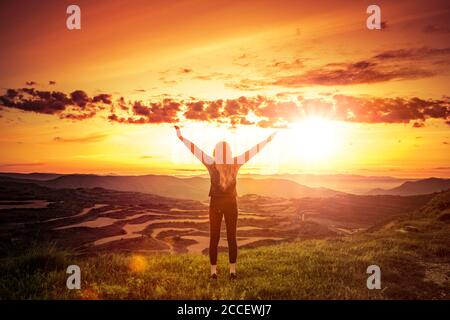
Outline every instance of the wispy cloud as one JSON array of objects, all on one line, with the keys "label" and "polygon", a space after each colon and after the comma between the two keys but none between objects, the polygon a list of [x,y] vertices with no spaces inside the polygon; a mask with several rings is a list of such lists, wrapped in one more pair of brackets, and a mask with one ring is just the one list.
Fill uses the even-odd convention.
[{"label": "wispy cloud", "polygon": [[93,143],[103,141],[110,135],[103,133],[99,133],[97,134],[92,134],[87,136],[66,138],[58,136],[53,138],[53,141],[60,143]]},{"label": "wispy cloud", "polygon": [[47,163],[39,162],[28,162],[24,163],[8,163],[0,164],[0,167],[23,167],[38,166],[42,166],[46,164]]},{"label": "wispy cloud", "polygon": [[225,84],[229,87],[242,90],[260,90],[269,87],[302,87],[319,85],[324,86],[345,86],[361,84],[368,84],[392,81],[422,79],[442,73],[441,69],[436,68],[435,64],[443,59],[450,59],[450,48],[439,48],[419,47],[384,51],[363,60],[348,62],[333,62],[307,70],[302,59],[298,58],[291,61],[278,60],[270,64],[264,66],[263,76],[258,79],[243,79]]}]

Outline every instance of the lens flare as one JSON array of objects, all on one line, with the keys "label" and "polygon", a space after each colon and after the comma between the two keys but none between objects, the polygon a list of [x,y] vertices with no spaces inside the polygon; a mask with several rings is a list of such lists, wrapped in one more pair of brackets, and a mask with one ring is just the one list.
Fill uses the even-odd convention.
[{"label": "lens flare", "polygon": [[130,258],[129,267],[131,271],[135,273],[139,273],[143,272],[147,270],[148,266],[147,260],[142,256],[136,255],[135,255]]}]

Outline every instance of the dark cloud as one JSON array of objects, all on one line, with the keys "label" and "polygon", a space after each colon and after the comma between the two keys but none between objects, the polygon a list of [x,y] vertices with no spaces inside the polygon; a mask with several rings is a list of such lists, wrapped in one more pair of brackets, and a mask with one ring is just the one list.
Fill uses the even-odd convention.
[{"label": "dark cloud", "polygon": [[179,120],[179,113],[181,110],[181,103],[174,101],[171,99],[165,99],[161,102],[152,102],[148,104],[145,104],[141,101],[136,101],[131,104],[131,108],[128,109],[123,98],[121,98],[120,101],[122,110],[126,109],[132,113],[132,115],[122,116],[118,115],[116,112],[112,112],[107,118],[112,122],[134,124],[157,123],[177,123]]},{"label": "dark cloud", "polygon": [[54,85],[57,83],[55,81],[51,80],[49,81],[49,85]]},{"label": "dark cloud", "polygon": [[31,112],[46,114],[54,114],[58,115],[62,118],[77,120],[87,119],[95,116],[96,112],[103,109],[103,105],[112,105],[111,95],[107,94],[100,94],[91,98],[83,90],[76,90],[68,95],[62,92],[54,91],[42,91],[31,88],[22,88],[18,89],[7,89],[5,94],[0,96],[0,105],[8,108],[21,110]]},{"label": "dark cloud", "polygon": [[33,81],[27,81],[26,80],[25,85],[29,86],[33,86],[37,85],[37,82]]},{"label": "dark cloud", "polygon": [[[242,125],[257,125],[263,127],[282,127],[308,116],[314,116],[351,122],[368,123],[412,123],[412,127],[419,128],[424,126],[427,119],[441,119],[450,125],[450,97],[444,97],[440,99],[424,99],[417,97],[408,98],[402,97],[393,98],[358,96],[332,94],[312,99],[306,98],[300,94],[294,99],[288,96],[279,96],[271,97],[265,96],[241,97],[233,99],[203,100],[192,98],[186,101],[164,98],[158,101],[145,102],[141,101],[127,101],[122,97],[114,100],[111,94],[103,93],[91,97],[84,91],[78,90],[68,94],[55,91],[40,91],[33,88],[23,88],[21,89],[8,89],[0,98],[0,106],[31,112],[57,115],[60,119],[79,120],[87,119],[100,115],[105,116],[111,122],[130,124],[142,124],[177,123],[185,119],[190,120],[226,124],[233,126]],[[370,68],[372,64],[366,60],[353,64],[353,68],[362,69]]]},{"label": "dark cloud", "polygon": [[76,90],[70,94],[72,101],[77,105],[83,108],[86,106],[90,99],[89,98],[86,92],[85,92],[81,90]]},{"label": "dark cloud", "polygon": [[92,102],[94,103],[98,103],[100,102],[104,104],[110,105],[112,104],[111,95],[109,94],[98,94],[92,98]]},{"label": "dark cloud", "polygon": [[334,95],[336,114],[336,118],[346,121],[369,123],[408,123],[411,121],[422,122],[430,118],[442,119],[446,120],[450,119],[450,100],[447,96],[441,100],[430,99],[426,100],[415,97],[410,99],[402,98],[376,98],[356,97],[341,95]]},{"label": "dark cloud", "polygon": [[184,115],[187,119],[198,120],[209,120],[209,116],[205,109],[204,102],[200,101],[196,102],[190,102],[186,104],[187,108],[186,113],[185,111]]}]

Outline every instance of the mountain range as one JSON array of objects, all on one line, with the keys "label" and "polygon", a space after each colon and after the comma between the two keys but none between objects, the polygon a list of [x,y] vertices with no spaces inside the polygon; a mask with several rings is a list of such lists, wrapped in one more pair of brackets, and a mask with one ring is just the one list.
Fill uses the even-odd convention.
[{"label": "mountain range", "polygon": [[[265,196],[287,198],[296,198],[309,197],[313,198],[330,197],[340,194],[350,193],[347,188],[341,189],[329,188],[327,181],[335,181],[337,187],[340,180],[347,184],[358,183],[367,185],[379,183],[381,185],[396,185],[392,188],[377,188],[358,194],[377,195],[399,195],[403,196],[435,193],[450,189],[450,179],[432,178],[404,182],[399,184],[400,179],[389,177],[368,177],[348,175],[324,176],[305,175],[301,176],[289,175],[260,176],[256,175],[239,175],[237,191],[239,195],[254,194]],[[32,173],[28,174],[14,173],[0,173],[1,179],[8,179],[26,181],[50,188],[92,188],[99,187],[113,190],[149,193],[161,196],[184,199],[201,200],[207,200],[210,182],[207,176],[181,177],[166,175],[151,175],[129,176],[82,174]],[[306,185],[296,182],[300,178],[304,181],[313,182]]]},{"label": "mountain range", "polygon": [[[19,180],[23,182],[28,182],[51,188],[93,188],[98,187],[111,190],[126,191],[149,193],[161,196],[184,199],[201,200],[207,200],[210,183],[209,178],[197,177],[182,178],[173,176],[163,175],[121,176],[108,176],[76,174],[68,175],[62,175],[55,177],[51,175],[42,175],[0,174],[2,179]],[[344,193],[326,188],[311,188],[286,179],[268,179],[238,178],[238,185],[237,190],[239,195],[242,195],[251,193],[265,196],[289,198],[310,197],[328,197]],[[45,181],[45,177],[51,178]]]},{"label": "mountain range", "polygon": [[439,192],[444,191],[450,189],[450,179],[444,179],[431,177],[433,178],[429,178],[415,181],[409,181],[405,182],[399,186],[391,189],[379,189],[379,188],[371,190],[366,194],[373,195],[400,195],[404,196],[424,194]]}]

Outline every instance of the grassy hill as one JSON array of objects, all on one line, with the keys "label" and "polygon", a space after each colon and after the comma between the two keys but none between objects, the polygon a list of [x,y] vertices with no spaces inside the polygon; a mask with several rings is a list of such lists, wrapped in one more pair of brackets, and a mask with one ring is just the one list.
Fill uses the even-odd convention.
[{"label": "grassy hill", "polygon": [[[86,257],[60,251],[54,246],[32,245],[24,251],[17,247],[2,248],[9,251],[9,256],[0,261],[0,271],[2,278],[0,285],[0,298],[5,299],[165,299],[374,299],[450,299],[450,224],[445,217],[449,209],[450,191],[438,195],[421,209],[406,217],[366,232],[344,237],[321,240],[309,240],[240,251],[238,263],[239,280],[231,282],[226,275],[226,256],[222,254],[219,259],[219,281],[211,282],[208,278],[208,256],[183,254],[174,256],[166,255],[139,256],[131,254],[105,254]],[[65,268],[71,264],[80,265],[82,272],[82,289],[70,291],[65,288],[66,277]],[[382,273],[382,290],[368,290],[366,286],[366,268],[373,264],[380,265]]]}]

